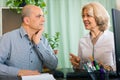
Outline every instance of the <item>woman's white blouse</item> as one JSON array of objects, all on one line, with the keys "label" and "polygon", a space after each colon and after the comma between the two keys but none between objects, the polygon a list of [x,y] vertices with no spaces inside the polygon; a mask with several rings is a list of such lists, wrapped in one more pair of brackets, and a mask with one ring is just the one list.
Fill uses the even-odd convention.
[{"label": "woman's white blouse", "polygon": [[115,71],[115,63],[116,65],[115,60],[115,56],[114,41],[114,37],[113,33],[107,30],[105,31],[104,32],[99,38],[94,46],[94,50],[93,47],[93,45],[91,41],[90,34],[87,35],[80,39],[79,43],[78,52],[78,56],[80,57],[81,61],[89,60],[89,57],[92,57],[94,54],[94,59],[99,62],[102,62],[103,64],[112,66],[114,69]]}]

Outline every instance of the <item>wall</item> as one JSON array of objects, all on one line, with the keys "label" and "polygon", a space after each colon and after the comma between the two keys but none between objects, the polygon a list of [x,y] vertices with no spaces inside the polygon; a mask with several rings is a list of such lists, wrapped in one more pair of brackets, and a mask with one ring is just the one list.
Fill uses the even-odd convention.
[{"label": "wall", "polygon": [[120,11],[120,0],[116,0],[116,5],[118,10],[119,9]]},{"label": "wall", "polygon": [[2,35],[2,10],[1,12],[2,7],[6,6],[5,5],[6,0],[0,0],[0,35]]},{"label": "wall", "polygon": [[0,0],[0,7],[5,7],[5,4],[7,0]]}]

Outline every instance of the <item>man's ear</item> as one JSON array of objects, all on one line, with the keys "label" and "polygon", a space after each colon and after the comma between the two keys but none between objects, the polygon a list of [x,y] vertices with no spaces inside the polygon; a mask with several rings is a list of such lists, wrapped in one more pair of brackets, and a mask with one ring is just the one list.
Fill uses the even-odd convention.
[{"label": "man's ear", "polygon": [[24,19],[23,19],[25,24],[29,24],[30,22],[29,18],[28,17],[24,17]]}]

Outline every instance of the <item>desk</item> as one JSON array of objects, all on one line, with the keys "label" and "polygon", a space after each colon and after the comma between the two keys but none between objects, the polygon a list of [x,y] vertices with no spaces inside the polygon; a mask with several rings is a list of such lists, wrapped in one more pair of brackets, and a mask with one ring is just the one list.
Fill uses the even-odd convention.
[{"label": "desk", "polygon": [[[61,68],[63,69],[59,69],[52,71],[47,71],[47,73],[49,73],[53,74],[53,75],[56,79],[57,80],[92,80],[88,73],[88,72],[83,71],[83,72],[78,70],[74,70],[71,68]],[[105,79],[108,80],[120,80],[120,76],[114,75],[114,72],[113,75],[109,75],[109,79]],[[0,77],[0,80],[4,80],[8,80],[8,79],[9,78],[5,79],[4,78],[2,79]],[[14,78],[15,79],[11,79],[13,78],[9,79],[10,80],[17,80]],[[21,80],[21,79],[22,78],[18,79]],[[101,79],[96,79],[99,80]],[[111,74],[111,73],[110,72],[110,74]]]},{"label": "desk", "polygon": [[[88,72],[82,71],[84,72],[77,70],[76,71],[71,68],[61,68],[63,69],[58,69],[52,72],[52,73],[56,79],[57,80],[92,80]],[[120,76],[115,75],[114,73],[112,73],[108,74],[109,78],[108,76],[109,80],[120,80]],[[99,80],[101,79],[96,79]],[[96,74],[96,73],[95,72],[95,74]]]}]

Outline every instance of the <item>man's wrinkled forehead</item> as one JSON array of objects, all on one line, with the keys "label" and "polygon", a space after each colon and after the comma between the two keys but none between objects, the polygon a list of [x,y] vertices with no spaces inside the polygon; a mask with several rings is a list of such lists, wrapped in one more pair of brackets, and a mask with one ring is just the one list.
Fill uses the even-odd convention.
[{"label": "man's wrinkled forehead", "polygon": [[25,5],[27,6],[23,7],[22,14],[22,16],[28,16],[32,14],[30,13],[38,13],[38,12],[42,14],[43,13],[41,8],[37,7],[39,6],[31,5]]},{"label": "man's wrinkled forehead", "polygon": [[43,12],[41,8],[33,8],[31,12],[34,14],[41,15],[43,15]]}]

